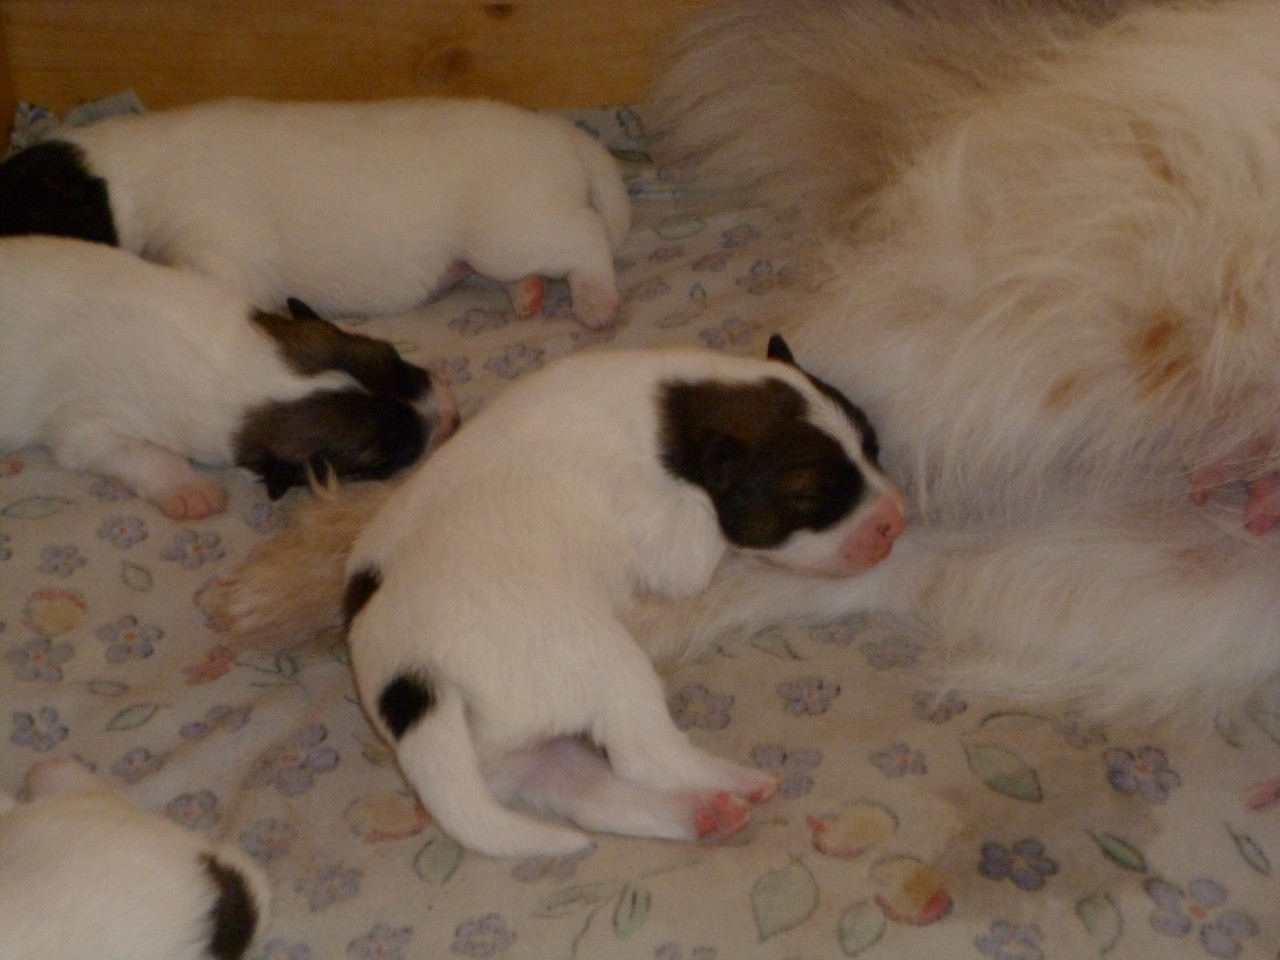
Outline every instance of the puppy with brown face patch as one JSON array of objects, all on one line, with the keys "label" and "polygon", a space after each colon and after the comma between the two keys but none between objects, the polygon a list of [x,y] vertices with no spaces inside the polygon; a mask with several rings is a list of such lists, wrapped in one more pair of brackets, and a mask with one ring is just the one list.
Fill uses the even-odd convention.
[{"label": "puppy with brown face patch", "polygon": [[567,279],[576,317],[592,328],[612,322],[620,305],[611,253],[630,229],[628,193],[614,159],[593,137],[563,119],[483,99],[420,98],[374,102],[285,103],[237,99],[111,119],[61,132],[0,164],[0,234],[52,233],[112,244],[158,262],[184,266],[217,280],[263,309],[280,310],[287,296],[297,296],[328,316],[402,312],[413,308],[472,271],[505,284],[517,314],[531,317],[541,306],[544,277]]},{"label": "puppy with brown face patch", "polygon": [[636,596],[687,597],[702,589],[727,551],[818,577],[849,577],[886,558],[904,522],[901,497],[875,463],[875,437],[854,405],[796,368],[779,338],[766,361],[693,350],[607,351],[573,354],[507,390],[391,493],[354,542],[346,565],[345,616],[359,695],[377,729],[394,745],[403,772],[443,829],[468,848],[496,856],[566,855],[591,843],[586,833],[515,811],[505,804],[516,799],[589,830],[684,840],[734,833],[776,788],[771,774],[717,758],[691,745],[669,717],[658,675],[622,621]]},{"label": "puppy with brown face patch", "polygon": [[201,518],[225,507],[225,488],[188,462],[245,467],[263,478],[273,499],[293,485],[305,483],[308,469],[330,470],[340,477],[383,478],[407,466],[450,434],[457,425],[457,408],[446,387],[424,370],[404,361],[388,343],[348,333],[310,314],[290,319],[258,313],[243,299],[189,273],[149,263],[107,246],[54,237],[0,238],[0,450],[47,444],[60,466],[111,475],[174,518]]},{"label": "puppy with brown face patch", "polygon": [[240,960],[265,926],[271,893],[263,870],[234,846],[214,843],[159,816],[140,809],[102,783],[76,760],[67,758],[39,763],[27,777],[27,802],[19,802],[0,791],[0,960],[80,960],[92,957],[128,957],[132,960]]}]

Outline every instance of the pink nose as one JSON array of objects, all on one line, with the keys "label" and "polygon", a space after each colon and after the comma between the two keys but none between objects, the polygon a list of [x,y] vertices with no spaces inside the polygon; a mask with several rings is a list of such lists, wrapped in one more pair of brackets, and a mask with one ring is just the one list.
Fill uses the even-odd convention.
[{"label": "pink nose", "polygon": [[904,530],[906,522],[902,502],[897,496],[885,494],[874,504],[873,511],[867,522],[876,537],[887,544],[891,544]]},{"label": "pink nose", "polygon": [[901,497],[895,492],[886,492],[869,505],[857,528],[844,544],[840,554],[847,573],[859,572],[884,561],[891,551],[893,543],[905,527],[905,517]]}]

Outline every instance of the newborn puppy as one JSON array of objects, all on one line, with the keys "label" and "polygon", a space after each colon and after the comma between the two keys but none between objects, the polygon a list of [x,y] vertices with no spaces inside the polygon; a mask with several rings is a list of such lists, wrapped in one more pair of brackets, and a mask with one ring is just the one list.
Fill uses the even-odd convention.
[{"label": "newborn puppy", "polygon": [[265,924],[271,896],[267,881],[258,866],[233,846],[215,844],[158,816],[143,811],[101,783],[75,760],[63,759],[38,764],[28,777],[29,802],[20,803],[0,792],[0,916],[3,920],[0,960],[80,960],[126,956],[134,960],[240,960]]},{"label": "newborn puppy", "polygon": [[714,757],[691,745],[668,714],[658,675],[621,620],[636,595],[684,597],[703,589],[728,549],[816,577],[849,577],[883,560],[904,523],[901,497],[875,464],[875,437],[853,404],[793,365],[784,343],[775,338],[766,361],[693,350],[591,352],[570,356],[510,388],[392,492],[358,536],[347,561],[344,607],[358,692],[375,726],[394,746],[403,772],[442,828],[465,846],[493,856],[567,855],[591,843],[584,833],[518,813],[503,804],[517,798],[589,830],[686,840],[734,832],[746,823],[749,802],[765,801],[776,788],[771,774]]},{"label": "newborn puppy", "polygon": [[458,411],[447,389],[425,371],[402,360],[389,344],[344,332],[312,315],[291,319],[257,313],[245,300],[189,273],[149,263],[110,247],[57,237],[0,238],[0,450],[46,443],[61,467],[113,476],[175,519],[197,519],[223,509],[227,493],[217,481],[193,469],[189,459],[212,465],[233,463],[261,475],[272,498],[305,481],[307,469],[329,468],[340,476],[383,478],[410,464],[455,429]]},{"label": "newborn puppy", "polygon": [[590,327],[612,322],[620,306],[611,254],[629,230],[630,208],[625,186],[611,155],[590,136],[564,120],[489,101],[424,98],[370,103],[274,103],[246,100],[216,101],[182,109],[114,118],[60,133],[0,164],[0,234],[50,233],[111,243],[152,260],[188,267],[218,280],[264,309],[278,310],[290,294],[308,302],[326,316],[400,312],[411,309],[472,271],[507,284],[518,314],[529,317],[540,307],[543,277],[567,277],[576,315]]}]

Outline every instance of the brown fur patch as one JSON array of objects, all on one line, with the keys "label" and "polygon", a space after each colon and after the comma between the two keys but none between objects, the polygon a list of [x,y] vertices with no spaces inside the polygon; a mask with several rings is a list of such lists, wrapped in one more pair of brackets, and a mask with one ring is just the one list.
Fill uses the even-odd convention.
[{"label": "brown fur patch", "polygon": [[1135,117],[1129,123],[1139,154],[1150,170],[1162,181],[1169,184],[1178,184],[1179,179],[1166,154],[1158,145],[1158,130],[1153,124]]},{"label": "brown fur patch", "polygon": [[1054,380],[1047,393],[1044,402],[1044,409],[1051,411],[1061,410],[1067,407],[1079,391],[1081,384],[1081,378],[1079,374],[1072,373],[1061,376]]},{"label": "brown fur patch", "polygon": [[1186,318],[1171,309],[1164,309],[1152,315],[1144,327],[1131,341],[1128,347],[1128,358],[1141,394],[1149,395],[1165,389],[1184,377],[1192,366],[1193,356],[1186,335]]}]

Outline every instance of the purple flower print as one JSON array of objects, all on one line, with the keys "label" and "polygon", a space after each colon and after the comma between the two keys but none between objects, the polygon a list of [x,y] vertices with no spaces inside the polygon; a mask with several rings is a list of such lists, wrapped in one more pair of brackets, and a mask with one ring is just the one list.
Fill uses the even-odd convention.
[{"label": "purple flower print", "polygon": [[515,344],[510,346],[501,354],[489,358],[484,361],[483,367],[503,380],[513,380],[525,373],[542,368],[544,351],[540,348],[524,344]]},{"label": "purple flower print", "polygon": [[642,302],[654,300],[670,292],[670,287],[666,280],[661,277],[656,277],[638,284],[623,293],[623,303]]},{"label": "purple flower print", "polygon": [[968,706],[953,689],[942,692],[921,692],[915,695],[913,713],[916,718],[938,724],[945,723],[966,710]]},{"label": "purple flower print", "polygon": [[337,903],[352,899],[358,896],[363,875],[360,870],[347,867],[340,862],[321,865],[314,874],[304,878],[298,882],[295,889],[306,898],[312,911],[317,912]]},{"label": "purple flower print", "polygon": [[15,676],[22,681],[55,682],[62,680],[62,665],[74,658],[75,650],[70,644],[61,643],[56,644],[48,637],[36,637],[29,640],[24,644],[13,649],[6,655],[6,661],[13,667]]},{"label": "purple flower print", "polygon": [[470,357],[459,357],[440,361],[432,365],[432,372],[449,385],[468,383],[472,379],[469,367]]},{"label": "purple flower print", "polygon": [[288,822],[272,818],[263,818],[256,821],[239,836],[240,846],[251,857],[260,863],[269,863],[287,854],[297,833],[296,829]]},{"label": "purple flower print", "polygon": [[96,498],[105,502],[115,502],[135,499],[135,494],[126,486],[115,480],[107,478],[102,478],[93,482],[90,488],[90,493]]},{"label": "purple flower print", "polygon": [[487,958],[506,951],[515,941],[517,935],[498,914],[490,913],[480,918],[464,922],[456,927],[452,951],[463,956]]},{"label": "purple flower print", "polygon": [[257,534],[266,534],[275,530],[278,525],[279,516],[274,506],[266,502],[256,502],[243,515],[246,525]]},{"label": "purple flower print", "polygon": [[794,716],[812,715],[820,715],[826,712],[831,702],[840,692],[840,686],[819,677],[806,677],[779,683],[775,689],[778,694],[786,703],[785,709]]},{"label": "purple flower print", "polygon": [[87,562],[74,544],[65,545],[51,545],[44,548],[41,552],[40,573],[65,577],[71,576],[79,567],[84,566]]},{"label": "purple flower print", "polygon": [[1155,930],[1168,936],[1183,937],[1198,929],[1201,943],[1211,956],[1231,960],[1239,955],[1243,948],[1241,941],[1256,936],[1259,931],[1257,923],[1246,913],[1236,910],[1217,911],[1227,900],[1227,890],[1223,885],[1211,879],[1201,877],[1190,880],[1186,892],[1161,878],[1149,878],[1143,887],[1157,908],[1150,916],[1150,923]]},{"label": "purple flower print", "polygon": [[305,728],[283,742],[270,749],[256,760],[248,781],[252,786],[274,785],[284,796],[298,796],[311,788],[315,775],[333,770],[339,762],[339,754],[334,750],[320,745],[327,737],[327,730],[323,725],[315,724]]},{"label": "purple flower print", "polygon": [[991,925],[989,932],[976,938],[975,943],[981,953],[993,960],[1043,960],[1044,955],[1040,947],[1044,935],[1037,925],[1019,925],[996,919]]},{"label": "purple flower print", "polygon": [[201,533],[191,530],[184,530],[175,534],[172,546],[161,554],[162,559],[179,563],[185,569],[197,569],[206,562],[222,559],[225,555],[220,536],[213,533]]},{"label": "purple flower print", "polygon": [[1107,780],[1115,791],[1125,794],[1138,794],[1149,803],[1160,804],[1167,801],[1171,790],[1181,785],[1180,776],[1168,766],[1168,760],[1164,752],[1156,748],[1147,746],[1134,751],[1121,748],[1108,749],[1103,755],[1107,765]]},{"label": "purple flower print", "polygon": [[47,752],[68,736],[70,730],[60,720],[57,710],[52,707],[45,707],[34,713],[17,712],[12,715],[14,727],[10,740],[14,745],[29,747],[38,752]]},{"label": "purple flower print", "polygon": [[120,549],[127,549],[145,540],[148,534],[145,522],[141,517],[133,516],[115,515],[110,517],[97,529],[97,537]]},{"label": "purple flower print", "polygon": [[203,719],[185,724],[179,730],[180,736],[186,739],[202,739],[218,729],[233,732],[242,728],[248,721],[253,708],[248,706],[236,708],[225,705],[217,705],[210,709]]},{"label": "purple flower print", "polygon": [[777,774],[779,781],[777,796],[786,799],[797,799],[812,791],[814,780],[809,774],[822,763],[822,751],[810,749],[788,750],[782,743],[755,746],[749,755],[756,765]]},{"label": "purple flower print", "polygon": [[109,663],[117,664],[129,659],[143,660],[154,654],[154,644],[164,637],[164,633],[161,628],[151,625],[140,625],[136,617],[127,615],[119,618],[115,623],[102,625],[95,632],[96,637],[108,646],[104,657]]},{"label": "purple flower print", "polygon": [[167,760],[167,754],[154,754],[146,748],[137,747],[128,751],[110,767],[112,773],[127,783],[134,784],[162,768]]},{"label": "purple flower print", "polygon": [[717,327],[708,327],[701,330],[698,335],[706,347],[721,350],[731,347],[742,346],[748,343],[758,328],[758,324],[749,323],[737,317],[728,317]]},{"label": "purple flower print", "polygon": [[1048,877],[1057,873],[1059,868],[1056,861],[1045,855],[1043,844],[1036,839],[1026,839],[1015,843],[1011,847],[995,842],[984,843],[981,850],[981,861],[978,872],[992,880],[1010,879],[1017,888],[1028,892],[1042,889]]},{"label": "purple flower print", "polygon": [[735,698],[731,695],[714,695],[703,684],[691,684],[685,686],[668,700],[668,707],[674,721],[681,730],[696,728],[706,730],[722,730],[730,723],[730,712]]},{"label": "purple flower print", "polygon": [[412,937],[412,929],[407,927],[397,929],[380,922],[368,934],[351,942],[347,949],[347,955],[355,960],[403,960],[404,951]]},{"label": "purple flower print", "polygon": [[506,326],[510,321],[510,316],[506,310],[485,310],[477,308],[472,308],[449,321],[449,328],[461,336],[474,336],[490,330],[497,330]]},{"label": "purple flower print", "polygon": [[736,278],[737,285],[753,295],[766,295],[777,289],[789,288],[798,285],[800,277],[794,268],[787,266],[776,269],[770,260],[760,260],[753,263],[747,276]]},{"label": "purple flower print", "polygon": [[219,819],[218,802],[215,794],[211,790],[206,789],[198,791],[185,793],[172,799],[166,806],[164,812],[169,819],[181,826],[194,831],[205,831],[215,825]]},{"label": "purple flower print", "polygon": [[891,635],[865,641],[861,645],[862,652],[870,666],[877,670],[888,670],[898,667],[911,666],[918,663],[924,650],[924,642],[902,635]]},{"label": "purple flower print", "polygon": [[699,257],[692,262],[692,270],[696,272],[721,272],[726,269],[732,258],[732,254],[726,251],[722,251]]},{"label": "purple flower print", "polygon": [[658,247],[649,254],[649,260],[655,263],[665,263],[671,260],[679,258],[684,255],[684,247],[677,244],[673,244]]},{"label": "purple flower print", "polygon": [[724,249],[728,250],[742,247],[760,238],[761,234],[757,228],[750,224],[743,223],[722,232],[721,237]]},{"label": "purple flower print", "polygon": [[306,943],[290,943],[282,938],[276,938],[267,942],[259,952],[253,956],[252,960],[312,960],[312,951]]},{"label": "purple flower print", "polygon": [[895,743],[872,754],[870,760],[887,778],[901,778],[909,774],[919,776],[927,773],[926,761],[923,753],[917,750],[912,750],[906,743]]}]

